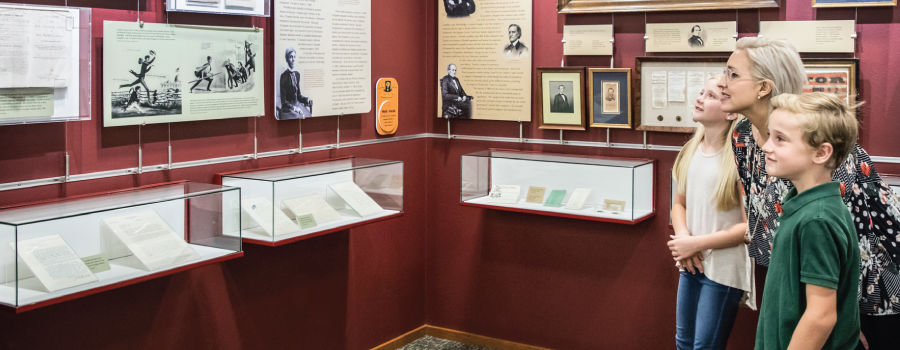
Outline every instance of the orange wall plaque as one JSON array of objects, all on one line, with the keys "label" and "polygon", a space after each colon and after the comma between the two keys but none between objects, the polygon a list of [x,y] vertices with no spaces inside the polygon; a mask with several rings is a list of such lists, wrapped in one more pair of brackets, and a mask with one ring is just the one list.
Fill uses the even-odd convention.
[{"label": "orange wall plaque", "polygon": [[381,135],[387,135],[394,134],[398,127],[399,103],[399,88],[395,78],[382,78],[377,81],[375,92],[376,92],[376,130]]}]

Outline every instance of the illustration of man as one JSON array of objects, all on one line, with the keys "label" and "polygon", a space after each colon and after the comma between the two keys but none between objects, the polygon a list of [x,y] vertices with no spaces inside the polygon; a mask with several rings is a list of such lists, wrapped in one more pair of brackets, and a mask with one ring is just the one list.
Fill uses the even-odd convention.
[{"label": "illustration of man", "polygon": [[194,85],[190,88],[190,93],[193,93],[193,90],[204,80],[208,81],[207,91],[211,91],[210,88],[213,81],[211,71],[212,64],[211,63],[211,56],[207,56],[207,62],[195,70],[195,75],[198,79]]},{"label": "illustration of man", "polygon": [[615,101],[615,92],[613,88],[611,87],[607,89],[605,100],[608,101]]},{"label": "illustration of man", "polygon": [[[128,100],[123,108],[123,113],[128,110],[130,106],[134,105],[140,114],[143,114],[143,110],[140,107],[139,102],[140,86],[136,86],[132,89],[130,89],[130,94]],[[148,98],[149,100],[149,95]]]},{"label": "illustration of man", "polygon": [[511,24],[508,28],[508,35],[510,43],[504,47],[504,54],[506,58],[517,58],[527,56],[529,51],[527,47],[518,40],[521,38],[522,32],[520,26],[516,24]]},{"label": "illustration of man", "polygon": [[385,82],[385,85],[384,92],[390,92],[392,91],[391,86],[391,81],[389,80]]},{"label": "illustration of man", "polygon": [[226,77],[228,88],[231,89],[238,86],[240,79],[237,70],[234,66],[230,61],[230,59],[226,59],[223,65],[225,68],[228,76]]},{"label": "illustration of man", "polygon": [[254,57],[255,59],[256,54],[252,52],[251,47],[252,44],[245,40],[245,55],[246,65],[248,77],[251,72],[255,72],[255,62]]},{"label": "illustration of man", "polygon": [[551,113],[574,113],[574,109],[572,104],[565,93],[565,85],[558,85],[558,93],[555,97],[551,105]]},{"label": "illustration of man", "polygon": [[132,70],[128,71],[137,78],[133,83],[120,85],[119,88],[130,87],[140,84],[147,92],[147,96],[149,100],[150,96],[149,95],[150,91],[144,79],[146,75],[150,70],[153,67],[152,64],[155,61],[156,55],[154,51],[150,50],[148,55],[146,55],[143,59],[139,57],[138,62],[141,66],[140,73],[137,73]]},{"label": "illustration of man", "polygon": [[301,93],[299,85],[300,77],[300,73],[295,71],[296,51],[294,48],[288,48],[285,53],[285,57],[288,67],[280,76],[280,89],[281,109],[280,120],[291,119],[302,119],[311,116],[311,108],[313,101],[307,97],[304,97]]},{"label": "illustration of man", "polygon": [[476,8],[474,0],[444,0],[445,10],[448,17],[467,17],[475,12]]},{"label": "illustration of man", "polygon": [[693,25],[691,32],[692,36],[688,41],[689,45],[693,48],[700,48],[704,47],[704,43],[701,37],[700,36],[701,28],[699,25],[695,25],[694,27]]},{"label": "illustration of man", "polygon": [[246,83],[248,77],[248,73],[245,67],[242,62],[238,62],[239,67],[238,70],[240,77],[242,83]]},{"label": "illustration of man", "polygon": [[467,95],[462,87],[458,78],[456,78],[457,68],[455,64],[452,63],[448,65],[448,74],[441,79],[442,109],[442,115],[447,118],[471,119],[471,101],[474,97]]}]

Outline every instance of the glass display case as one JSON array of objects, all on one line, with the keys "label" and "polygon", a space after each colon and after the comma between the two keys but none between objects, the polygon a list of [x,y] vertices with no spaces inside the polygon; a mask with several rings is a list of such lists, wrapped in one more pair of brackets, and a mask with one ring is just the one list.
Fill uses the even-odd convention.
[{"label": "glass display case", "polygon": [[891,189],[896,195],[900,196],[900,175],[888,174],[879,174],[882,179]]},{"label": "glass display case", "polygon": [[220,14],[241,15],[265,17],[270,17],[271,13],[271,0],[166,0],[166,7],[167,11],[183,12],[194,12]]},{"label": "glass display case", "polygon": [[461,159],[461,205],[598,221],[632,224],[645,220],[655,215],[655,160],[556,154],[498,149],[492,149],[463,155]]},{"label": "glass display case", "polygon": [[80,196],[18,206],[0,210],[0,306],[16,313],[80,297],[197,267],[242,256],[240,233],[240,189],[223,186],[182,181],[107,193]]},{"label": "glass display case", "polygon": [[347,157],[316,162],[218,174],[221,185],[241,187],[241,238],[247,243],[276,246],[402,215],[403,209],[403,162],[361,158]]}]

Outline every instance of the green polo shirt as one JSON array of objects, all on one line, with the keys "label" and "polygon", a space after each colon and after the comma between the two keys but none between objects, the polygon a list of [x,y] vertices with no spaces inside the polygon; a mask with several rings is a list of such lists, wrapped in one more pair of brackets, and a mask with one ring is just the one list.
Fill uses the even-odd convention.
[{"label": "green polo shirt", "polygon": [[767,274],[756,338],[755,350],[787,349],[793,334],[806,308],[806,284],[837,290],[837,322],[822,349],[849,350],[855,348],[859,339],[860,323],[857,295],[859,282],[860,255],[853,219],[841,197],[839,182],[830,182],[807,190],[798,195],[795,187],[785,196],[782,205],[783,212],[774,238],[770,263]]}]

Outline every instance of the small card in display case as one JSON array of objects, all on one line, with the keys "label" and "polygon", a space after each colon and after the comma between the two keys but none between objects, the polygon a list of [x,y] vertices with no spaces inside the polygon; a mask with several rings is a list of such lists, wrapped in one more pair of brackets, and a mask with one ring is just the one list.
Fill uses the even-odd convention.
[{"label": "small card in display case", "polygon": [[547,188],[542,187],[538,187],[530,186],[526,198],[526,202],[539,204],[543,203],[543,199],[546,189]]},{"label": "small card in display case", "polygon": [[518,201],[518,196],[520,192],[520,186],[516,185],[495,185],[488,195],[488,203],[499,204],[516,204]]},{"label": "small card in display case", "polygon": [[548,207],[562,207],[562,202],[565,196],[566,192],[565,190],[552,190],[545,204],[544,205]]}]

